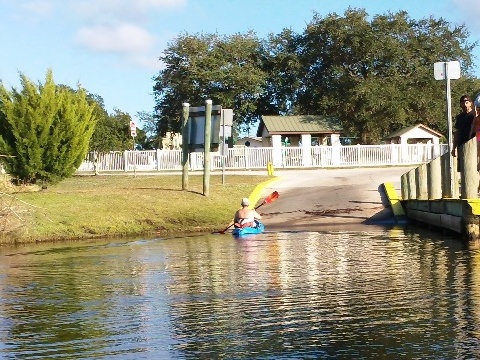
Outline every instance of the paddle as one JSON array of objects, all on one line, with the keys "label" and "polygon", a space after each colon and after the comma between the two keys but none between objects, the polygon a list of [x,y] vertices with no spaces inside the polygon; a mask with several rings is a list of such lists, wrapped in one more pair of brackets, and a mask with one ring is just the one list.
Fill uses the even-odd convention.
[{"label": "paddle", "polygon": [[[270,203],[274,201],[279,197],[279,193],[276,191],[274,191],[274,192],[264,199],[262,203],[255,207],[255,210],[258,210],[257,209],[265,204],[266,204]],[[233,221],[230,225],[223,230],[222,231],[218,231],[218,233],[223,234],[234,225],[234,223]]]}]

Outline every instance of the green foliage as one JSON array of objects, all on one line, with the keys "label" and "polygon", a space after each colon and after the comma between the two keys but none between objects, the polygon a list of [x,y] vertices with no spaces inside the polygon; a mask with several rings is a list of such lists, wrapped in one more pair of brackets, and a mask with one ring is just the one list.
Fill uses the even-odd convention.
[{"label": "green foliage", "polygon": [[[130,134],[130,122],[132,119],[130,115],[117,109],[114,109],[114,113],[109,115],[106,112],[100,117],[90,142],[90,146],[89,147],[91,151],[98,151],[100,152],[113,151],[132,150],[133,146],[133,140]],[[145,138],[145,133],[139,129],[137,129],[137,133],[136,142]]]},{"label": "green foliage", "polygon": [[161,59],[166,66],[155,79],[154,93],[156,101],[157,134],[180,130],[182,102],[189,102],[191,106],[200,106],[209,98],[227,108],[234,108],[236,129],[252,126],[262,115],[309,114],[338,119],[347,136],[359,136],[362,143],[376,143],[389,133],[409,125],[422,123],[445,134],[447,129],[445,97],[445,82],[433,79],[433,63],[443,61],[460,60],[463,78],[451,82],[454,112],[460,111],[457,100],[464,92],[473,96],[480,87],[480,80],[473,78],[471,50],[478,44],[467,43],[468,33],[464,25],[453,26],[443,19],[428,18],[414,21],[403,11],[370,17],[363,9],[348,8],[342,17],[334,13],[322,17],[316,13],[301,35],[285,28],[279,35],[271,35],[265,40],[260,40],[252,33],[227,37],[216,35],[182,35],[170,44]]},{"label": "green foliage", "polygon": [[259,110],[262,115],[282,115],[291,114],[295,111],[293,107],[296,102],[296,96],[301,84],[300,74],[302,69],[301,59],[297,54],[299,35],[295,34],[292,30],[285,29],[278,35],[269,35],[268,39],[263,42],[262,55],[262,67],[267,76],[266,80],[262,87],[262,92],[259,98]]},{"label": "green foliage", "polygon": [[142,132],[144,134],[144,138],[139,142],[142,148],[146,150],[149,149],[156,149],[162,147],[162,137],[156,132],[157,126],[156,120],[152,113],[144,111],[137,113],[137,117],[143,125]]},{"label": "green foliage", "polygon": [[181,127],[182,102],[188,102],[192,106],[201,106],[205,104],[205,100],[211,99],[215,105],[220,104],[225,108],[230,108],[234,110],[236,124],[254,124],[259,118],[258,100],[267,75],[262,68],[261,55],[261,44],[253,32],[245,35],[238,34],[228,37],[223,37],[216,35],[182,35],[169,45],[161,59],[166,66],[155,79],[154,93],[156,102],[155,111],[155,116],[158,121],[157,130],[158,134],[165,135],[167,131],[179,132]]},{"label": "green foliage", "polygon": [[22,90],[18,92],[15,88],[9,91],[0,83],[0,154],[8,156],[3,159],[7,170],[17,180],[28,183],[35,183],[40,180],[51,183],[55,183],[72,175],[79,167],[87,151],[90,138],[94,130],[96,119],[92,113],[93,108],[88,102],[85,91],[79,88],[75,91],[65,86],[58,86],[54,83],[52,71],[48,70],[46,76],[45,83],[36,85],[24,75],[20,74]]},{"label": "green foliage", "polygon": [[[405,12],[374,16],[370,22],[364,10],[347,9],[343,17],[333,14],[323,17],[316,15],[305,31],[299,43],[299,56],[304,67],[302,76],[303,82],[297,95],[296,111],[303,113],[328,115],[339,119],[347,133],[360,136],[363,143],[377,142],[384,136],[405,126],[420,122],[445,133],[446,127],[445,114],[445,84],[433,78],[433,63],[440,61],[459,60],[467,77],[463,82],[463,91],[468,93],[475,88],[475,80],[467,78],[471,67],[471,54],[472,46],[466,43],[467,33],[464,25],[451,28],[445,20],[429,18],[418,21],[411,20]],[[455,98],[461,94],[454,91]]]}]

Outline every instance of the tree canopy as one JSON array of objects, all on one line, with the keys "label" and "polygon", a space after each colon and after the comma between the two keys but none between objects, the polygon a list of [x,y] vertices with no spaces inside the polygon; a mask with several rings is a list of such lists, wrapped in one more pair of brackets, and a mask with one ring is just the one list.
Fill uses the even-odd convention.
[{"label": "tree canopy", "polygon": [[35,84],[24,75],[20,74],[22,89],[9,91],[0,82],[0,153],[5,156],[3,162],[8,173],[20,181],[28,183],[35,183],[39,180],[54,183],[71,176],[78,168],[83,160],[88,148],[89,141],[95,127],[96,119],[93,113],[94,107],[89,103],[85,91],[80,87],[76,90],[63,86],[58,86],[54,83],[52,71],[48,69],[44,84]]},{"label": "tree canopy", "polygon": [[468,42],[468,32],[464,25],[452,25],[443,19],[429,18],[413,21],[404,10],[370,17],[364,9],[347,9],[342,16],[332,13],[324,16],[314,13],[313,18],[301,34],[288,29],[262,40],[253,33],[222,36],[217,34],[183,35],[172,41],[161,58],[166,67],[156,76],[154,90],[156,105],[157,132],[180,131],[181,102],[188,102],[193,106],[200,106],[208,97],[215,103],[234,110],[236,128],[253,125],[263,115],[305,114],[320,115],[336,119],[347,135],[360,137],[362,143],[373,143],[395,130],[412,124],[423,123],[443,133],[446,131],[445,82],[434,80],[433,67],[434,62],[458,60],[461,64],[462,78],[452,82],[452,97],[457,100],[463,93],[474,95],[480,88],[479,80],[473,77],[471,50],[478,44]]},{"label": "tree canopy", "polygon": [[[359,136],[363,143],[376,142],[389,133],[405,126],[420,122],[443,132],[446,128],[445,113],[445,82],[434,80],[433,67],[434,62],[457,60],[461,62],[464,75],[469,79],[472,63],[471,54],[472,46],[465,42],[468,34],[464,26],[451,27],[445,20],[430,18],[417,21],[411,20],[406,12],[391,13],[374,16],[370,21],[365,10],[348,9],[343,17],[333,14],[323,17],[316,14],[299,39],[298,54],[303,65],[300,75],[302,82],[297,95],[296,111],[301,113],[324,114],[337,118],[348,133]],[[463,81],[464,88],[453,88],[456,99],[463,92],[471,93],[477,86],[475,82]]]},{"label": "tree canopy", "polygon": [[[127,113],[123,112],[115,108],[113,113],[109,114],[96,102],[95,107],[100,114],[99,119],[94,132],[90,141],[89,149],[92,151],[106,152],[107,151],[114,151],[133,150],[133,140],[130,134],[130,123],[132,120],[131,116]],[[146,137],[145,132],[137,128],[137,135],[135,141],[136,148],[145,149]]]},{"label": "tree canopy", "polygon": [[169,45],[160,59],[166,64],[165,69],[161,71],[155,79],[154,92],[156,103],[154,116],[157,120],[157,132],[163,136],[168,131],[180,132],[181,126],[182,103],[189,102],[191,106],[201,106],[205,104],[205,100],[211,99],[215,105],[220,104],[225,108],[230,108],[234,109],[237,125],[250,125],[258,120],[258,102],[267,75],[262,67],[261,50],[261,43],[254,33],[249,33],[245,35],[221,36],[216,34],[208,35],[182,35]]}]

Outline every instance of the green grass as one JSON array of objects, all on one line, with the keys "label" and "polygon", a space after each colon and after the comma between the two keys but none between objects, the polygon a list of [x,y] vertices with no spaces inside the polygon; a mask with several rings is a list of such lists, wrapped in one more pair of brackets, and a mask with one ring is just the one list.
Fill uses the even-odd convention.
[{"label": "green grass", "polygon": [[19,191],[23,188],[3,192],[3,207],[11,210],[2,216],[0,243],[19,243],[64,240],[141,235],[159,235],[201,232],[222,230],[227,226],[239,204],[241,198],[249,196],[257,184],[269,179],[267,176],[252,176],[226,175],[224,185],[220,175],[211,176],[209,196],[203,196],[203,176],[190,175],[188,190],[182,190],[182,179],[181,175],[134,176],[128,175],[102,176],[77,176],[40,191]]}]

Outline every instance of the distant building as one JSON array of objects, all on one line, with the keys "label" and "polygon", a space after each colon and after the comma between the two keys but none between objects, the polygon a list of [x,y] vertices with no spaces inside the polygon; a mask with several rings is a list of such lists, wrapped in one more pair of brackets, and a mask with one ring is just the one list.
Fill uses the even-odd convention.
[{"label": "distant building", "polygon": [[275,167],[282,166],[284,155],[283,149],[288,146],[297,147],[302,147],[301,163],[305,165],[312,163],[312,155],[310,150],[312,146],[325,145],[331,145],[335,150],[331,153],[335,159],[339,157],[340,153],[340,136],[342,129],[338,126],[338,122],[332,119],[321,116],[309,115],[300,115],[296,116],[262,116],[260,124],[257,132],[257,136],[261,136],[263,147],[273,147],[272,160]]},{"label": "distant building", "polygon": [[338,122],[330,118],[316,115],[298,115],[294,116],[262,116],[260,124],[257,132],[257,136],[262,138],[263,147],[275,147],[277,143],[284,146],[325,145],[334,145],[338,143],[342,129],[338,126]]},{"label": "distant building", "polygon": [[236,146],[258,147],[262,147],[263,146],[261,137],[245,137],[238,139],[236,143]]},{"label": "distant building", "polygon": [[173,150],[177,150],[181,149],[182,141],[182,135],[179,133],[167,132],[165,137],[162,138],[162,149],[165,150],[169,150],[167,149]]},{"label": "distant building", "polygon": [[387,136],[382,140],[388,141],[395,144],[405,144],[428,143],[439,144],[440,138],[444,137],[442,134],[422,124],[417,124],[399,130]]}]

